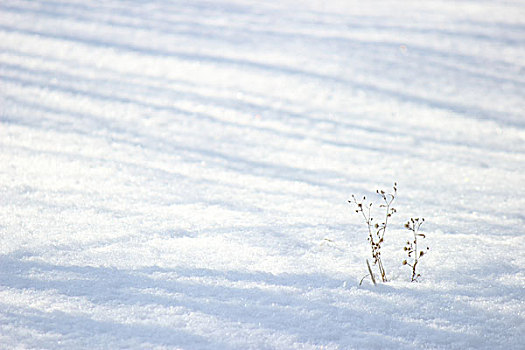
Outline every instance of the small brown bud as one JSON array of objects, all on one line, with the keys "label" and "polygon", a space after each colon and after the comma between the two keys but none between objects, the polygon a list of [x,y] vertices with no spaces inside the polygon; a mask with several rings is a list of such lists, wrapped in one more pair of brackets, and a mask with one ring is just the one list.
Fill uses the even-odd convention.
[{"label": "small brown bud", "polygon": [[403,260],[402,264],[405,265],[407,264],[407,261],[405,260]]}]

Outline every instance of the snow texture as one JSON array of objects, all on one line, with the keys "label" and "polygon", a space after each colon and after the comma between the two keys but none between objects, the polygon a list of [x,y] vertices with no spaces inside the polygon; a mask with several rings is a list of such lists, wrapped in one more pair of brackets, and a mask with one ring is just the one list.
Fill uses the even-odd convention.
[{"label": "snow texture", "polygon": [[[160,1],[2,0],[0,4],[0,349],[523,349],[525,338],[525,2],[520,0],[332,1],[271,1],[227,0]],[[373,286],[368,278],[360,285],[370,253],[365,225],[347,202],[353,194],[374,198],[375,189],[387,189],[398,182],[397,214],[393,215],[382,253],[389,282]],[[411,235],[402,225],[411,217],[427,218],[422,228],[431,251],[420,261],[420,282],[410,283],[410,269],[402,265],[404,245]]]}]

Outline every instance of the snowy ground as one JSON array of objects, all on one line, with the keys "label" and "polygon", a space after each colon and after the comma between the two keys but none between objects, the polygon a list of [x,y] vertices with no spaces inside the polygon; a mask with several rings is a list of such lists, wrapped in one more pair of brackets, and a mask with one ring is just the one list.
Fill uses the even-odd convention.
[{"label": "snowy ground", "polygon": [[[521,1],[291,1],[205,0],[188,1],[0,1],[0,348],[91,349],[143,348],[190,349],[521,349],[525,340],[525,3]],[[389,282],[374,287],[368,279],[359,287],[370,254],[365,226],[347,203],[351,194],[372,196],[377,188],[388,189],[397,180],[400,192],[383,252]],[[421,260],[421,282],[410,283],[410,270],[402,264],[404,243],[410,236],[402,224],[413,215],[427,218],[423,229],[431,252]]]}]

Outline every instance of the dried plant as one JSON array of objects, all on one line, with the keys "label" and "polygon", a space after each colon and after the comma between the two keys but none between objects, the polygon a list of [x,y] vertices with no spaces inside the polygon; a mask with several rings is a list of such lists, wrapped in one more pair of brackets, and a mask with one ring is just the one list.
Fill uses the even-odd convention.
[{"label": "dried plant", "polygon": [[[387,282],[386,272],[381,257],[381,248],[387,228],[389,218],[397,211],[392,206],[397,194],[397,183],[394,183],[393,189],[393,193],[387,193],[382,190],[377,190],[376,192],[381,198],[383,202],[379,206],[384,213],[384,218],[382,222],[376,222],[372,216],[372,211],[373,203],[367,201],[366,196],[360,201],[352,194],[352,200],[347,201],[351,204],[356,206],[355,213],[361,213],[363,217],[368,230],[368,240],[370,244],[373,261],[373,264],[377,266],[382,282]],[[367,265],[369,274],[364,276],[360,283],[368,276],[370,276],[375,285],[375,279],[367,259]]]},{"label": "dried plant", "polygon": [[424,218],[412,218],[404,225],[408,230],[412,231],[414,237],[413,241],[407,241],[404,249],[407,253],[408,259],[403,261],[402,264],[408,266],[412,268],[411,282],[417,281],[420,275],[416,270],[418,264],[420,260],[425,254],[429,249],[428,245],[424,250],[418,248],[418,239],[427,237],[423,234],[419,232],[421,225],[425,222]]}]

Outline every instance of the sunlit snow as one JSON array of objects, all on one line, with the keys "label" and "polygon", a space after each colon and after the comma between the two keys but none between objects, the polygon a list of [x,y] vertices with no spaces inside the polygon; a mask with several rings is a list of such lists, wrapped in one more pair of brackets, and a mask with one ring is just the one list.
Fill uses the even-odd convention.
[{"label": "sunlit snow", "polygon": [[[424,1],[272,1],[236,0],[155,1],[1,0],[0,9],[0,349],[524,349],[525,324],[525,1],[432,0]],[[389,281],[375,286],[366,277],[366,259],[371,259],[366,227],[347,201],[352,194],[374,198],[375,189],[389,190],[394,182],[398,183],[397,211],[385,237],[383,259]],[[422,217],[429,253],[419,262],[420,281],[411,284],[403,247],[411,233],[402,226],[411,217]]]}]

